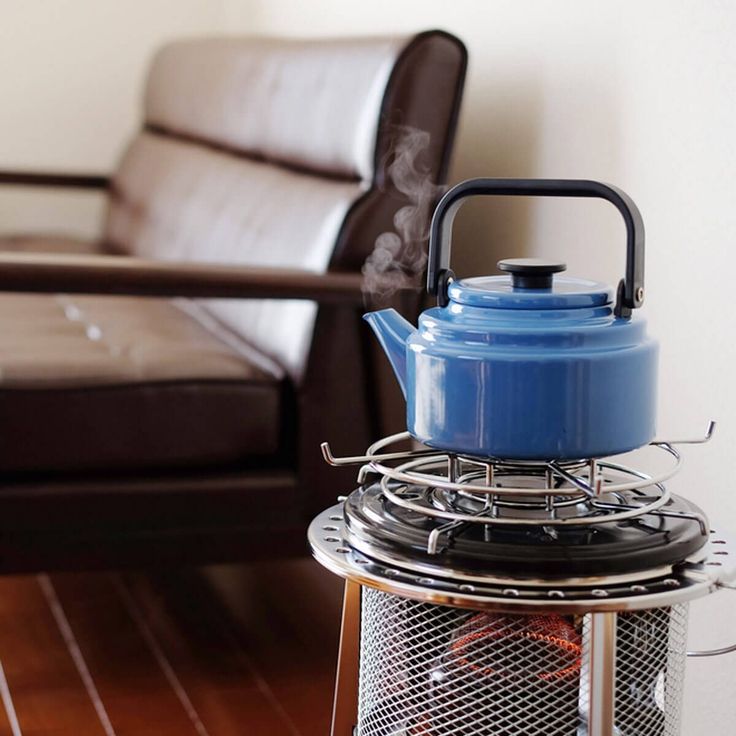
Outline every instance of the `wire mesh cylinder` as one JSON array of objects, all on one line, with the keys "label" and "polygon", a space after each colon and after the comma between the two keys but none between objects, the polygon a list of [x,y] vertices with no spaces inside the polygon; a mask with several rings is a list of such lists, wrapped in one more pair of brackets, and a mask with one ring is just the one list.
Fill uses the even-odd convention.
[{"label": "wire mesh cylinder", "polygon": [[[528,615],[486,613],[418,602],[366,587],[362,595],[358,736],[587,736],[590,666],[590,616]],[[678,736],[684,671],[687,605],[618,614],[615,684],[615,736]]]}]

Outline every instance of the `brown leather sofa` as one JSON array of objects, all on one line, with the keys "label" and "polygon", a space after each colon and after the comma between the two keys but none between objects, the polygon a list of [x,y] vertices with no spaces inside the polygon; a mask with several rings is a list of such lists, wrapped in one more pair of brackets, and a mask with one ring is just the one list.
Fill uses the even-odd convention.
[{"label": "brown leather sofa", "polygon": [[[162,49],[153,61],[146,86],[143,127],[129,145],[113,177],[0,171],[0,184],[106,189],[109,203],[102,235],[96,243],[49,235],[0,237],[0,291],[0,308],[0,570],[78,568],[250,558],[299,553],[305,549],[304,529],[309,517],[351,486],[353,476],[325,466],[318,445],[327,438],[339,452],[356,452],[387,428],[378,407],[385,406],[361,315],[364,304],[361,270],[381,233],[394,231],[394,214],[413,202],[404,185],[388,175],[399,137],[414,128],[429,134],[429,143],[413,164],[425,181],[444,182],[466,70],[466,50],[457,39],[440,31],[413,36],[319,41],[226,38],[175,42]],[[416,308],[417,293],[403,297],[408,312]],[[419,240],[429,214],[419,210]]]}]

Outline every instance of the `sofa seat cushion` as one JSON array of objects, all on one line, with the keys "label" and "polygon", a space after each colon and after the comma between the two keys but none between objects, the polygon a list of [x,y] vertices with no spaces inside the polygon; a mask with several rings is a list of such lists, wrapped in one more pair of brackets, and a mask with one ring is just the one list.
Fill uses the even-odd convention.
[{"label": "sofa seat cushion", "polygon": [[282,377],[263,357],[226,333],[204,325],[192,303],[140,298],[0,294],[0,330],[4,337],[0,352],[0,472],[132,471],[256,463],[260,457],[276,454],[282,443],[280,422],[284,389]]}]

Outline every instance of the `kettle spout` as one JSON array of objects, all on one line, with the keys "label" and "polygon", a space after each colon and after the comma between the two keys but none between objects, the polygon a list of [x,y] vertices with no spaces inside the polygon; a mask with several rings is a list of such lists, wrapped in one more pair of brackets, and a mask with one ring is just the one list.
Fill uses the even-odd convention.
[{"label": "kettle spout", "polygon": [[406,346],[408,338],[415,328],[394,309],[385,309],[365,314],[364,319],[368,322],[378,339],[391,364],[403,394],[406,399],[406,371],[407,367],[406,354]]}]

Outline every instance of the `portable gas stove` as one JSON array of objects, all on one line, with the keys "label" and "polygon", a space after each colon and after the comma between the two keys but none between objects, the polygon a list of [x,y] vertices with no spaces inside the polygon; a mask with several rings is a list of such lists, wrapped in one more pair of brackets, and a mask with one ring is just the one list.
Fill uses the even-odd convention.
[{"label": "portable gas stove", "polygon": [[[656,442],[622,458],[536,463],[473,457],[427,448],[403,451],[394,448],[410,439],[406,432],[375,442],[364,456],[335,458],[326,443],[322,452],[332,465],[358,464],[360,487],[315,519],[308,534],[316,560],[347,581],[333,736],[591,736],[674,736],[679,733],[685,661],[688,601],[732,584],[736,576],[736,549],[730,539],[711,530],[704,513],[689,501],[670,492],[665,483],[681,467],[680,445],[706,442],[714,431],[712,423],[704,439]],[[691,656],[708,656],[735,650],[736,646],[708,652],[691,652]]]}]

